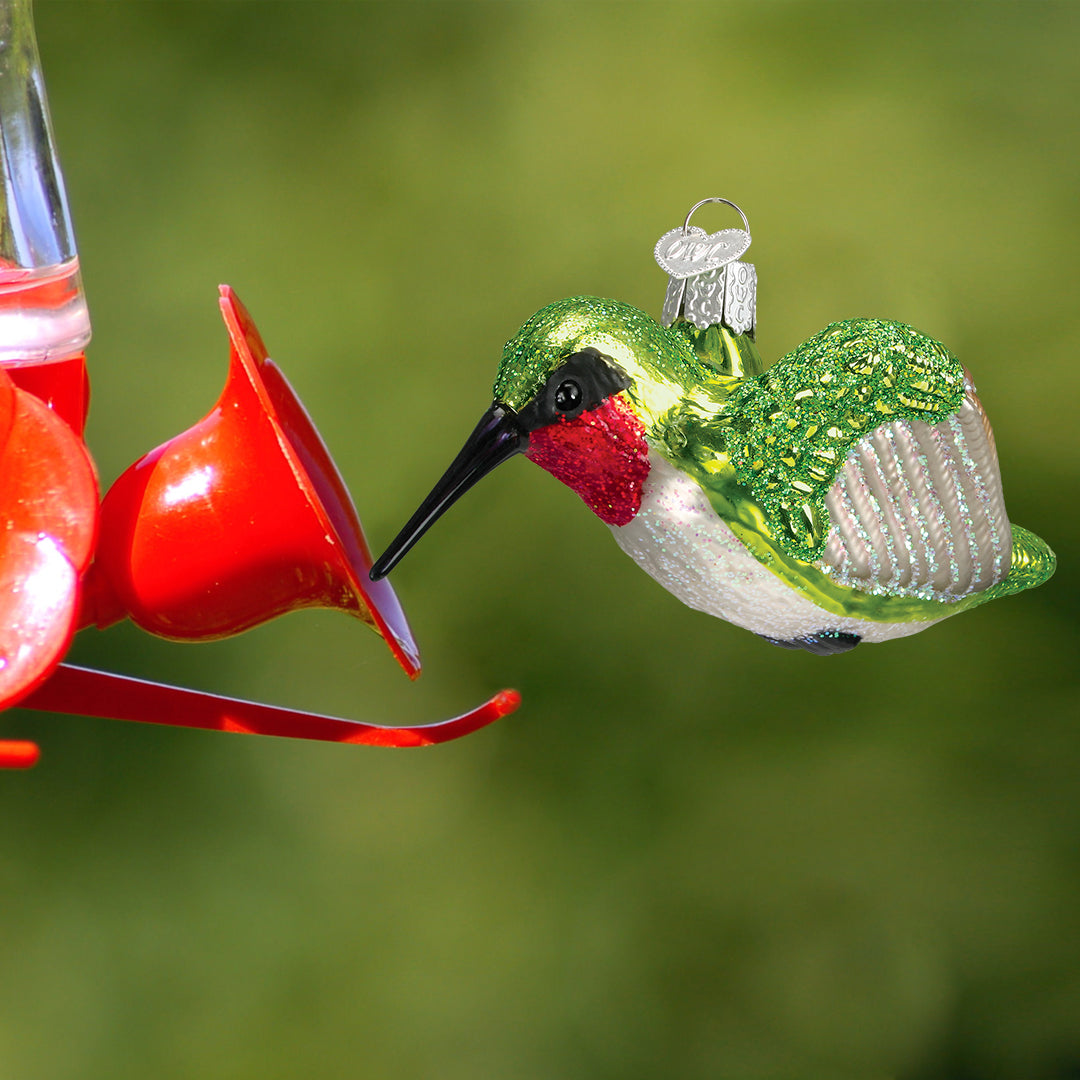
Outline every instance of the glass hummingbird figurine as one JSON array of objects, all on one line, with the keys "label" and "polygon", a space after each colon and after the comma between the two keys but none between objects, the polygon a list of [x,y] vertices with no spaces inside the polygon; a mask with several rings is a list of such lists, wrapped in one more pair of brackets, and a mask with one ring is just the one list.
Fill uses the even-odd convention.
[{"label": "glass hummingbird figurine", "polygon": [[[670,278],[661,322],[619,301],[589,297],[564,299],[539,310],[505,346],[492,404],[444,476],[370,572],[373,580],[384,576],[453,502],[495,466],[521,452],[578,493],[637,564],[684,603],[752,631],[774,645],[825,655],[912,634],[974,605],[1044,583],[1054,572],[1055,555],[1042,540],[1007,519],[993,434],[968,372],[946,348],[908,325],[861,318],[832,324],[766,370],[755,347],[756,271],[740,258],[750,246],[749,223],[734,202],[712,197],[693,206],[682,225],[661,237],[654,254]],[[705,202],[724,202],[739,212],[745,226],[708,235],[689,220]]]}]

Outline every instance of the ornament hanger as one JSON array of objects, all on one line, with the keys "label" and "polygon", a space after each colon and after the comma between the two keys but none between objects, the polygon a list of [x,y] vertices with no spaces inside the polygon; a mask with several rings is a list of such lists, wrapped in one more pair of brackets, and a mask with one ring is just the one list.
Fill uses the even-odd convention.
[{"label": "ornament hanger", "polygon": [[738,212],[743,222],[747,236],[751,235],[747,217],[738,205],[730,200],[722,197],[708,197],[701,200],[692,206],[686,217],[683,226],[683,234],[688,234],[690,221],[694,213],[702,206],[711,203],[719,202],[728,205]]},{"label": "ornament hanger", "polygon": [[[737,334],[753,333],[756,320],[756,271],[752,264],[740,261],[752,243],[747,216],[737,204],[727,198],[714,196],[699,201],[690,208],[682,225],[665,233],[655,245],[654,258],[669,277],[661,321],[666,328],[680,318],[702,330],[722,324]],[[707,203],[722,203],[734,209],[741,217],[744,228],[727,228],[711,234],[689,223],[694,213]]]}]

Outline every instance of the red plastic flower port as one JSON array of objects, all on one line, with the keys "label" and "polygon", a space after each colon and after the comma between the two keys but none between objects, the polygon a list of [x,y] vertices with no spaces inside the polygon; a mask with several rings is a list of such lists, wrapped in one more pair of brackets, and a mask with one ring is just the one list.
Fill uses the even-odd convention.
[{"label": "red plastic flower port", "polygon": [[248,313],[228,286],[222,286],[220,304],[231,342],[230,374],[218,403],[201,421],[140,459],[115,482],[102,503],[100,542],[88,579],[86,621],[104,627],[126,615],[148,632],[174,640],[208,640],[234,634],[288,611],[308,606],[337,607],[367,622],[382,635],[410,677],[419,673],[419,653],[394,591],[367,579],[372,557],[347,488],[301,402],[271,359]]}]

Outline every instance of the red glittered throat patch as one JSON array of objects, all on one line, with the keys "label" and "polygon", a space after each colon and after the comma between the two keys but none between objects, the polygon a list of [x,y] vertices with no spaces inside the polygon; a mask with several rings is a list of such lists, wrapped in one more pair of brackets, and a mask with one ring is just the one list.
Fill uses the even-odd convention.
[{"label": "red glittered throat patch", "polygon": [[531,432],[525,455],[580,495],[587,505],[607,524],[621,526],[630,523],[640,508],[644,481],[649,474],[648,447],[644,435],[644,426],[622,395],[613,395],[598,407],[571,420],[559,420]]}]

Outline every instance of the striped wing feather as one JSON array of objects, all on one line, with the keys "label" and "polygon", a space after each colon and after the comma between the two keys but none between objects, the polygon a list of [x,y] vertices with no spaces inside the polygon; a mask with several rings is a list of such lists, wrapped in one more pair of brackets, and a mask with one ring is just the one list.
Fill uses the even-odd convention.
[{"label": "striped wing feather", "polygon": [[836,580],[863,591],[949,600],[984,590],[1008,575],[1011,557],[1011,533],[1002,494],[999,466],[991,426],[968,376],[962,406],[945,420],[933,426],[917,420],[899,420],[880,426],[852,448],[826,499],[832,525],[822,561]]}]

